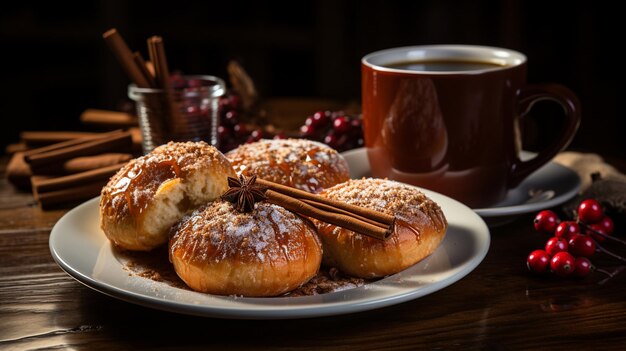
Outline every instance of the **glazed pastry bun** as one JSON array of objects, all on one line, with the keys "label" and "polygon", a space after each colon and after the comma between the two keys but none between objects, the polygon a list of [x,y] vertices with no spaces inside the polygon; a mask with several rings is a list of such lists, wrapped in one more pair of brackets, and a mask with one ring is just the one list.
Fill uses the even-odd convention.
[{"label": "glazed pastry bun", "polygon": [[324,264],[334,267],[347,274],[363,278],[375,278],[397,273],[413,265],[433,253],[444,237],[447,227],[447,221],[440,207],[416,188],[411,186],[393,181],[380,179],[358,179],[337,185],[322,192],[320,195],[336,200],[382,212],[396,217],[394,233],[385,241],[376,239],[327,223],[316,221],[324,252]]},{"label": "glazed pastry bun", "polygon": [[350,179],[349,170],[347,162],[337,151],[324,144],[304,139],[279,139],[269,140],[263,139],[256,142],[242,145],[226,154],[238,174],[249,176],[256,174],[258,178],[293,187],[310,192],[315,193]]},{"label": "glazed pastry bun", "polygon": [[312,223],[278,206],[264,202],[256,204],[253,212],[243,213],[236,211],[230,202],[218,200],[199,209],[186,217],[173,227],[169,244],[169,257],[179,277],[194,291],[223,295],[262,296],[276,296],[292,290],[309,281],[318,271],[322,257],[321,246]]},{"label": "glazed pastry bun", "polygon": [[181,219],[185,213],[209,201],[215,200],[228,189],[227,178],[236,176],[231,164],[220,151],[204,142],[185,142],[179,143],[171,142],[156,148],[149,154],[132,160],[113,176],[102,190],[100,203],[101,227],[107,237],[116,245],[124,249],[147,251],[166,243],[171,226]]}]

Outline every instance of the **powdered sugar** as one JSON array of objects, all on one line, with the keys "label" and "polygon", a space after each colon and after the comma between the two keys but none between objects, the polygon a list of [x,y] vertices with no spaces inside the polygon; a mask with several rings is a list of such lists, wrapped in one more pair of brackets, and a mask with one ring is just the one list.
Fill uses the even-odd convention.
[{"label": "powdered sugar", "polygon": [[171,242],[170,252],[183,249],[183,259],[219,262],[226,259],[244,262],[264,262],[281,260],[285,258],[285,252],[297,252],[302,244],[304,235],[315,236],[314,231],[301,219],[294,214],[281,207],[267,203],[256,203],[255,210],[250,213],[240,213],[233,209],[232,204],[224,201],[216,201],[194,212],[185,218],[176,226],[172,230],[173,238]]},{"label": "powdered sugar", "polygon": [[248,176],[254,174],[263,179],[294,187],[311,192],[318,192],[324,189],[349,179],[348,165],[344,158],[333,149],[322,143],[303,139],[284,139],[280,140],[261,140],[257,142],[243,145],[225,154],[231,161],[236,172]]},{"label": "powdered sugar", "polygon": [[204,142],[171,142],[156,148],[148,154],[130,161],[111,178],[108,183],[102,190],[101,206],[109,211],[108,215],[115,215],[118,219],[127,216],[134,208],[138,213],[145,207],[154,196],[159,186],[165,181],[176,177],[185,178],[190,174],[198,170],[207,168],[211,165],[216,168],[228,169],[231,167],[228,161],[220,151]]},{"label": "powdered sugar", "polygon": [[439,206],[424,194],[415,188],[411,186],[391,180],[369,178],[352,180],[335,186],[325,190],[322,194],[330,198],[358,206],[369,208],[386,214],[393,215],[402,220],[408,221],[417,216],[427,215],[434,221],[437,226],[442,226],[445,222],[445,218]]}]

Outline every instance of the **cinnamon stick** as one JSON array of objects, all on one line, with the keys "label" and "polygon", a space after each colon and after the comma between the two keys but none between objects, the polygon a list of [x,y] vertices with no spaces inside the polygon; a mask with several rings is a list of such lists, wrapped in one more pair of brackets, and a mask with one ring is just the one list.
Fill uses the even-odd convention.
[{"label": "cinnamon stick", "polygon": [[97,136],[99,133],[89,132],[67,131],[24,131],[20,133],[20,140],[25,143],[30,147],[38,147],[72,140],[91,137]]},{"label": "cinnamon stick", "polygon": [[142,149],[143,137],[141,129],[138,127],[128,128],[128,132],[130,132],[132,141],[133,149],[134,153],[141,153]]},{"label": "cinnamon stick", "polygon": [[99,195],[103,186],[106,184],[106,180],[101,180],[76,187],[35,194],[36,199],[42,208],[48,208],[59,205],[64,205],[86,200],[95,197]]},{"label": "cinnamon stick", "polygon": [[11,158],[7,166],[6,170],[6,174],[8,181],[16,187],[21,190],[27,190],[31,188],[30,180],[32,173],[28,164],[24,161],[24,157],[23,152],[16,152]]},{"label": "cinnamon stick", "polygon": [[87,171],[69,175],[49,178],[45,177],[33,177],[31,180],[34,194],[40,195],[43,193],[60,190],[76,188],[88,184],[99,182],[101,181],[103,187],[107,180],[123,167],[125,163],[121,163]]},{"label": "cinnamon stick", "polygon": [[129,153],[104,153],[99,155],[77,157],[66,161],[63,165],[63,172],[66,174],[71,174],[83,172],[91,170],[101,169],[107,167],[124,163],[132,159],[133,155]]},{"label": "cinnamon stick", "polygon": [[5,153],[9,155],[16,154],[14,153],[27,151],[29,147],[26,143],[22,142],[20,142],[16,143],[8,144],[5,148]]},{"label": "cinnamon stick", "polygon": [[395,217],[376,211],[342,202],[336,201],[314,194],[301,190],[261,179],[257,179],[255,182],[279,193],[300,199],[304,199],[323,204],[345,211],[344,213],[352,213],[365,218],[387,225],[391,225],[395,222]]},{"label": "cinnamon stick", "polygon": [[145,61],[145,65],[149,73],[150,73],[152,77],[155,77],[155,68],[153,63],[151,62],[153,61]]},{"label": "cinnamon stick", "polygon": [[170,82],[169,68],[167,62],[163,40],[160,36],[153,36],[148,39],[148,44],[150,59],[154,66],[156,83],[159,88],[163,90],[167,107],[170,111],[169,120],[165,121],[169,126],[173,135],[178,135],[180,131],[176,129],[180,127],[182,119],[179,108],[173,95]]},{"label": "cinnamon stick", "polygon": [[[122,132],[119,130],[115,130],[107,133],[90,133],[83,137],[79,137],[44,146],[24,152],[24,156],[29,157],[34,155],[41,154],[57,150],[63,149],[68,147],[82,144],[90,140],[107,137],[113,134]],[[60,132],[63,133],[71,133],[69,132]]]},{"label": "cinnamon stick", "polygon": [[108,129],[117,129],[138,126],[138,121],[137,117],[131,114],[123,112],[97,109],[86,109],[80,116],[80,120],[82,124],[101,127],[105,127]]},{"label": "cinnamon stick", "polygon": [[351,230],[380,240],[386,240],[393,232],[394,228],[393,223],[385,228],[358,219],[341,213],[326,211],[313,206],[302,201],[297,198],[268,189],[264,194],[269,202],[283,207],[291,211]]},{"label": "cinnamon stick", "polygon": [[342,209],[311,200],[304,199],[300,199],[300,201],[322,210],[335,213],[342,214],[346,215],[365,222],[378,226],[382,228],[387,228],[388,225],[370,219],[348,211],[342,210]]},{"label": "cinnamon stick", "polygon": [[141,53],[137,51],[133,53],[133,59],[135,63],[140,70],[145,79],[149,82],[148,83],[151,88],[155,88],[157,87],[156,82],[152,73],[148,70],[146,62],[141,54]]},{"label": "cinnamon stick", "polygon": [[150,88],[150,85],[147,79],[145,78],[140,69],[134,61],[133,54],[121,36],[114,27],[103,34],[103,38],[116,57],[131,80],[140,88]]},{"label": "cinnamon stick", "polygon": [[169,70],[165,53],[164,44],[162,38],[159,36],[153,36],[148,39],[148,43],[150,59],[154,65],[155,73],[157,84],[161,89],[168,91],[170,90],[170,81]]},{"label": "cinnamon stick", "polygon": [[69,159],[81,156],[95,155],[107,151],[126,151],[131,149],[132,143],[132,138],[130,132],[114,132],[110,133],[103,133],[103,136],[84,140],[82,142],[69,145],[64,145],[64,147],[42,152],[34,153],[28,153],[25,157],[25,161],[30,165],[33,170],[55,163],[62,162]]}]

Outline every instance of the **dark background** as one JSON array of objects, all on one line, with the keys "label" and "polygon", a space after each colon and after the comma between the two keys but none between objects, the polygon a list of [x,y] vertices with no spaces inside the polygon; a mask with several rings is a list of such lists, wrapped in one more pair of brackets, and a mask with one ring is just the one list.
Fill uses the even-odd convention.
[{"label": "dark background", "polygon": [[[357,101],[360,97],[360,58],[366,53],[396,46],[453,43],[501,46],[525,52],[529,59],[529,83],[556,82],[569,86],[580,98],[583,108],[583,121],[570,149],[601,152],[609,156],[621,158],[626,154],[626,128],[622,96],[626,64],[616,51],[624,44],[622,28],[625,20],[616,7],[608,2],[576,1],[373,1],[296,1],[284,3],[225,1],[218,2],[158,1],[103,1],[67,3],[47,1],[3,4],[0,14],[0,59],[4,68],[0,94],[3,126],[0,130],[2,146],[17,141],[21,130],[71,130],[80,128],[78,117],[85,108],[116,109],[125,98],[128,80],[100,36],[108,29],[116,26],[131,48],[147,56],[146,39],[155,34],[164,36],[170,67],[188,73],[226,75],[225,67],[229,59],[238,59],[254,79],[262,97],[306,96]],[[529,149],[538,148],[560,127],[559,110],[549,106],[541,106],[527,123],[526,138]]]}]

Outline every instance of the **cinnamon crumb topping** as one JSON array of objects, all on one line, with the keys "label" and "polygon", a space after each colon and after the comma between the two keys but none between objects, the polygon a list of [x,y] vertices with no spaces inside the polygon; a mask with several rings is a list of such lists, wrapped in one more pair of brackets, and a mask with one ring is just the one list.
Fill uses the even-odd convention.
[{"label": "cinnamon crumb topping", "polygon": [[409,221],[410,217],[418,216],[424,213],[434,220],[436,225],[441,229],[445,226],[446,220],[441,209],[438,204],[433,201],[415,187],[391,180],[368,178],[353,180],[339,184],[322,192],[323,195],[335,200],[342,201],[354,205],[364,207],[390,215],[395,215],[398,219]]},{"label": "cinnamon crumb topping", "polygon": [[237,173],[249,176],[256,174],[259,178],[311,192],[318,192],[324,189],[349,179],[348,165],[344,158],[335,150],[322,143],[304,139],[291,139],[269,140],[264,139],[254,143],[242,145],[226,154]]},{"label": "cinnamon crumb topping", "polygon": [[231,204],[225,201],[215,201],[185,217],[171,230],[173,237],[171,241],[170,253],[183,249],[183,255],[201,261],[213,260],[217,262],[227,259],[234,259],[247,262],[262,262],[288,260],[302,253],[301,243],[303,238],[296,234],[309,235],[314,235],[314,230],[304,221],[291,212],[281,207],[267,203],[256,203],[254,211],[247,213],[241,213],[235,210]]}]

